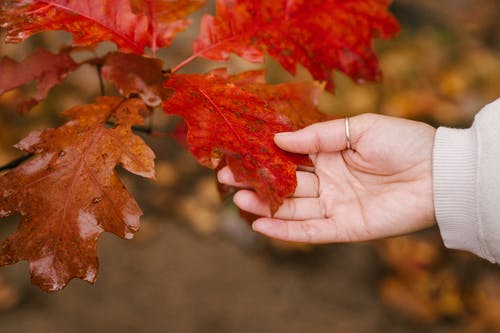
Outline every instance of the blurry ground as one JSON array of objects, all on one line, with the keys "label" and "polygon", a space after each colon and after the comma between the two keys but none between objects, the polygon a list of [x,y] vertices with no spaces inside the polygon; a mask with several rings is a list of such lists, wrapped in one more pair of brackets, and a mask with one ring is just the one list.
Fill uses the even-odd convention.
[{"label": "blurry ground", "polygon": [[[101,266],[97,283],[93,286],[74,280],[64,291],[48,295],[30,285],[26,263],[0,269],[0,332],[225,332],[500,332],[500,272],[496,266],[462,253],[444,250],[435,230],[412,236],[375,243],[303,247],[271,242],[253,234],[240,219],[230,203],[221,204],[215,191],[213,174],[197,166],[196,162],[172,140],[164,138],[147,138],[158,156],[158,182],[153,183],[124,175],[127,184],[144,210],[143,226],[134,241],[124,241],[109,235],[102,236],[99,249]],[[473,116],[482,106],[500,95],[500,2],[493,0],[468,0],[424,1],[396,0],[393,9],[403,24],[403,31],[397,39],[378,44],[385,78],[381,84],[370,84],[358,87],[339,75],[336,95],[324,95],[322,109],[333,114],[376,112],[426,121],[434,125],[469,126]],[[8,109],[9,99],[16,99],[15,92],[0,99],[0,166],[19,154],[9,147],[33,129],[42,128],[61,121],[53,112],[88,100],[99,92],[93,68],[84,68],[69,79],[65,86],[54,90],[44,107],[23,118]],[[163,54],[174,65],[189,54],[192,30],[178,40],[176,49]],[[22,59],[33,45],[23,48],[1,45],[2,53]],[[15,229],[15,219],[4,219],[0,225],[0,240]],[[269,80],[291,79],[270,62]],[[52,39],[61,35],[49,35],[34,40],[41,45],[51,45]],[[197,61],[187,71],[200,70],[207,62]],[[155,121],[156,127],[168,126],[168,121],[159,116]],[[234,59],[231,67],[240,71],[241,61]]]}]

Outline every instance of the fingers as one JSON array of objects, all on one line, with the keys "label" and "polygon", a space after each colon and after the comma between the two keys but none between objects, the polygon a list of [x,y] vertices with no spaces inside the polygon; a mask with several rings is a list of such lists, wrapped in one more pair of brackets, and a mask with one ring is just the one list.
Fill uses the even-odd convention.
[{"label": "fingers", "polygon": [[[330,152],[341,151],[347,148],[346,129],[345,118],[333,120],[314,124],[294,132],[289,132],[279,133],[275,135],[274,140],[277,145],[284,150],[291,152],[305,154],[311,154],[321,152]],[[363,115],[349,118],[351,143],[355,143],[362,134],[365,128],[368,128],[373,121],[373,117],[369,115]]]},{"label": "fingers", "polygon": [[[324,213],[319,198],[295,198],[291,199],[286,199],[273,216],[276,218],[291,220],[299,220],[320,218],[324,217]],[[243,210],[259,216],[270,216],[270,212],[269,205],[260,199],[255,192],[247,190],[241,190],[235,194],[233,200],[236,205]]]},{"label": "fingers", "polygon": [[296,153],[307,154],[322,152],[340,151],[346,148],[346,141],[344,119],[335,120],[314,124],[294,132],[279,133],[275,135],[274,140],[279,147],[287,151]]},{"label": "fingers", "polygon": [[[312,173],[303,171],[297,171],[297,186],[293,197],[317,197],[319,192],[319,183],[318,179],[316,175]],[[235,180],[234,175],[228,167],[225,167],[218,171],[217,177],[219,182],[229,185],[245,189],[250,187],[249,185]]]},{"label": "fingers", "polygon": [[236,181],[234,175],[228,166],[224,167],[218,171],[217,175],[217,179],[219,182],[227,185],[236,187],[241,188],[249,188],[251,187],[247,184],[240,182]]},{"label": "fingers", "polygon": [[296,176],[297,174],[297,186],[293,197],[311,198],[315,198],[319,196],[319,181],[317,175],[309,172],[297,171]]},{"label": "fingers", "polygon": [[254,222],[252,225],[253,230],[269,237],[285,241],[295,242],[316,243],[342,242],[351,241],[346,233],[338,232],[342,229],[337,225],[337,221],[330,219],[316,219],[301,221],[292,221],[270,218],[261,218]]}]

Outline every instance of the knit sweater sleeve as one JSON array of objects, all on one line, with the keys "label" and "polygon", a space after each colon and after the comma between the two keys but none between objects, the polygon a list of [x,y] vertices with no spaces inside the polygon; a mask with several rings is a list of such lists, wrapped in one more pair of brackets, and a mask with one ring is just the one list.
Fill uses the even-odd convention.
[{"label": "knit sweater sleeve", "polygon": [[433,157],[433,176],[434,200],[436,219],[445,245],[449,248],[467,250],[492,262],[500,262],[500,98],[486,106],[476,115],[473,125],[468,129],[454,129],[442,127],[438,128],[435,138]]}]

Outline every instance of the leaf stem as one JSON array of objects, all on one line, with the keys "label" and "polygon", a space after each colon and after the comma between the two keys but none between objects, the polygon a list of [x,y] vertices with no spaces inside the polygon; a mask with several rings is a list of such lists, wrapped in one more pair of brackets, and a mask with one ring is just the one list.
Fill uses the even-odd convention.
[{"label": "leaf stem", "polygon": [[103,79],[102,74],[102,64],[98,63],[97,62],[96,66],[99,82],[101,94],[101,96],[105,96],[105,88]]},{"label": "leaf stem", "polygon": [[176,72],[183,67],[194,60],[199,57],[200,54],[198,53],[194,53],[194,54],[187,58],[179,64],[173,68],[171,72],[174,73]]},{"label": "leaf stem", "polygon": [[135,132],[139,132],[148,134],[152,134],[152,130],[151,126],[135,126],[135,125],[130,128]]},{"label": "leaf stem", "polygon": [[[18,166],[35,155],[32,153],[28,153],[17,158],[11,161],[4,165],[0,166],[0,172],[16,168]],[[171,133],[153,132],[152,126],[133,126],[131,127],[134,132],[145,133],[153,137],[166,137],[171,136]],[[112,122],[107,122],[108,125],[112,126],[116,125]]]},{"label": "leaf stem", "polygon": [[[153,132],[151,126],[135,126],[137,125],[131,126],[131,128],[134,132],[136,132],[148,134],[152,134]],[[115,123],[111,121],[107,121],[106,124],[107,125],[111,127],[117,126],[116,125]]]},{"label": "leaf stem", "polygon": [[35,155],[33,153],[29,153],[21,156],[2,166],[0,166],[0,172],[7,170],[12,169],[18,166],[33,156]]}]

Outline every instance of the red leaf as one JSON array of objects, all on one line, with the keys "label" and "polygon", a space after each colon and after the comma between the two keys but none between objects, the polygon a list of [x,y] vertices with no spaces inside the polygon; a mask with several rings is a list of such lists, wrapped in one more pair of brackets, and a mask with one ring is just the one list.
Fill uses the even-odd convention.
[{"label": "red leaf", "polygon": [[53,54],[43,49],[38,49],[22,62],[18,63],[7,57],[0,58],[0,71],[1,75],[0,84],[0,95],[10,90],[20,87],[33,81],[37,81],[37,92],[33,98],[19,101],[17,108],[19,112],[25,112],[45,99],[50,89],[62,82],[70,72],[76,69],[79,65],[75,63],[67,52],[63,52],[59,54]]},{"label": "red leaf", "polygon": [[[114,41],[122,51],[143,54],[145,47],[150,47],[155,52],[157,46],[161,47],[168,46],[176,33],[184,29],[187,25],[187,21],[180,19],[198,7],[188,0],[171,1],[163,0],[154,0],[134,1],[133,8],[128,0],[9,0],[1,7],[0,16],[1,26],[8,29],[7,42],[20,42],[32,35],[39,32],[51,30],[66,30],[74,35],[73,45],[78,46],[85,46],[94,45],[103,41]],[[160,10],[158,16],[154,10]],[[171,11],[165,14],[164,10]],[[142,9],[147,5],[147,9]]]},{"label": "red leaf", "polygon": [[[98,265],[97,254],[97,239],[104,230],[123,238],[131,238],[139,226],[139,218],[142,213],[136,202],[127,191],[114,170],[117,164],[131,172],[146,177],[154,177],[154,154],[142,140],[131,132],[132,124],[142,124],[144,119],[140,112],[146,108],[139,99],[123,100],[117,97],[101,97],[96,104],[75,107],[64,113],[73,119],[62,127],[32,133],[17,145],[19,149],[38,154],[33,158],[0,177],[0,217],[19,212],[23,218],[16,232],[3,242],[0,251],[0,266],[16,263],[21,260],[29,261],[33,283],[48,291],[61,290],[74,276],[90,282],[95,282]],[[110,117],[114,117],[118,125],[114,128],[106,128],[105,123]]]},{"label": "red leaf", "polygon": [[165,77],[162,71],[163,63],[160,59],[150,58],[146,58],[138,55],[115,52],[116,53],[110,53],[104,58],[102,70],[102,74],[104,79],[112,81],[123,96],[128,97],[133,94],[139,95],[146,105],[153,107],[160,105],[163,100],[168,98],[173,92],[163,87],[163,82],[165,81]]},{"label": "red leaf", "polygon": [[333,88],[332,70],[338,69],[356,80],[377,80],[380,75],[379,63],[373,50],[373,38],[378,37],[386,38],[394,35],[399,29],[398,23],[386,10],[391,0],[217,0],[217,17],[208,15],[203,18],[201,33],[193,46],[196,55],[215,60],[227,60],[230,53],[234,53],[250,61],[261,62],[265,51],[277,59],[285,69],[294,75],[298,62],[307,68],[316,80],[327,81],[327,88]]},{"label": "red leaf", "polygon": [[148,29],[151,35],[152,48],[154,55],[156,52],[156,48],[166,47],[170,45],[173,37],[176,33],[184,30],[190,23],[185,17],[190,13],[194,12],[205,4],[207,0],[184,0],[180,1],[164,0],[131,0],[132,7],[135,12],[143,14],[148,17],[149,25]]},{"label": "red leaf", "polygon": [[[278,132],[294,130],[313,121],[323,120],[325,117],[316,110],[315,103],[321,89],[311,83],[298,83],[269,86],[260,82],[263,74],[259,72],[250,72],[229,78],[224,70],[217,70],[205,75],[183,74],[172,75],[165,85],[175,90],[173,96],[164,103],[164,109],[169,114],[178,114],[184,118],[188,126],[187,140],[191,153],[205,166],[214,169],[226,162],[235,175],[237,180],[251,184],[259,195],[270,204],[271,211],[275,212],[285,198],[293,195],[296,185],[296,164],[309,164],[308,157],[286,153],[273,144],[273,135]],[[289,117],[293,110],[301,108],[300,113],[294,117]]]}]

